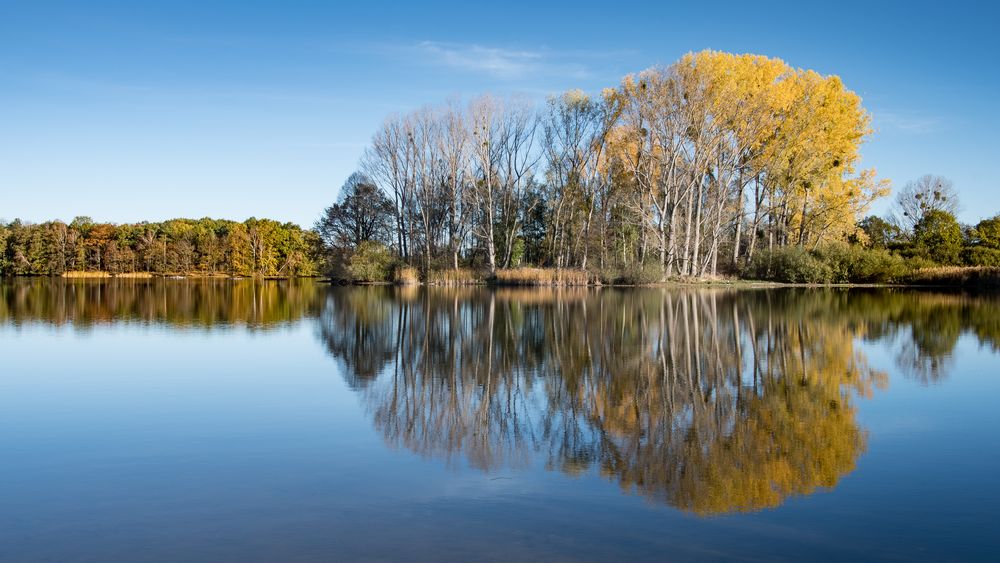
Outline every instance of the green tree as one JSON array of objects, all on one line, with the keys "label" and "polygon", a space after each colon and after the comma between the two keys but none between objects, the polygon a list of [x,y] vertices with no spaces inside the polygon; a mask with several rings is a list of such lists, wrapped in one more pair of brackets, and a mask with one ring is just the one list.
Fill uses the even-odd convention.
[{"label": "green tree", "polygon": [[852,242],[863,242],[865,246],[870,248],[883,249],[898,241],[901,235],[901,229],[892,223],[880,217],[872,215],[867,217],[860,222],[858,226],[863,233],[866,240],[862,241],[860,237],[856,237]]},{"label": "green tree", "polygon": [[7,242],[9,235],[9,231],[6,223],[0,220],[0,276],[8,274],[7,247]]},{"label": "green tree", "polygon": [[962,249],[962,236],[961,227],[953,214],[947,211],[932,209],[925,212],[914,228],[914,248],[918,254],[941,264],[951,265],[959,263]]},{"label": "green tree", "polygon": [[981,221],[970,231],[970,244],[965,251],[965,260],[969,265],[980,266],[1000,267],[1000,214]]},{"label": "green tree", "polygon": [[974,228],[972,232],[972,237],[978,245],[987,248],[1000,250],[1000,213],[991,218],[985,219],[979,222]]}]

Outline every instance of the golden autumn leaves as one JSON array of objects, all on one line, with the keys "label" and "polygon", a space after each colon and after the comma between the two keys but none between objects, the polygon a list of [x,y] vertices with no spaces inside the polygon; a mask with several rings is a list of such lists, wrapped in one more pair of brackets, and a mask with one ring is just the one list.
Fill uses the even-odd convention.
[{"label": "golden autumn leaves", "polygon": [[[675,259],[680,274],[702,275],[707,269],[696,267],[706,250],[691,247],[689,230],[696,228],[713,243],[707,253],[712,254],[723,235],[734,243],[734,259],[751,258],[759,236],[772,244],[814,245],[824,240],[839,239],[854,231],[857,219],[874,199],[887,194],[887,182],[876,180],[874,169],[857,171],[862,141],[871,133],[870,118],[857,95],[846,89],[840,78],[792,68],[781,60],[762,56],[705,51],[686,55],[668,68],[654,68],[625,77],[618,88],[604,90],[604,102],[618,119],[609,137],[608,166],[623,175],[622,181],[633,183],[656,211],[648,215],[650,226],[663,234],[660,242],[668,268]],[[743,196],[753,186],[749,202]]]},{"label": "golden autumn leaves", "polygon": [[393,201],[394,232],[385,238],[404,262],[431,271],[448,262],[453,267],[480,264],[490,271],[528,265],[587,271],[608,280],[640,277],[654,281],[676,276],[699,277],[738,273],[760,249],[793,246],[808,248],[855,233],[857,221],[872,201],[887,192],[887,182],[877,180],[873,170],[860,170],[860,145],[871,134],[870,116],[838,77],[793,68],[777,58],[706,51],[686,55],[669,66],[652,68],[628,77],[596,97],[575,89],[550,98],[542,109],[523,99],[484,96],[464,105],[454,103],[390,117],[375,134],[360,167]]}]

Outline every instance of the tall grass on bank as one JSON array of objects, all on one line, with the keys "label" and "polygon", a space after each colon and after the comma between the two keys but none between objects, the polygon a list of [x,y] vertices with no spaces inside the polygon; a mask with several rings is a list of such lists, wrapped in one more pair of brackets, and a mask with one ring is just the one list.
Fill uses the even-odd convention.
[{"label": "tall grass on bank", "polygon": [[905,281],[913,285],[940,286],[949,286],[971,288],[984,288],[995,289],[1000,288],[1000,267],[971,267],[950,266],[944,267],[921,268],[909,275]]},{"label": "tall grass on bank", "polygon": [[112,277],[116,278],[137,279],[148,279],[154,277],[154,274],[150,272],[125,272],[113,274],[107,271],[68,271],[61,274],[61,277],[68,278],[107,278]]},{"label": "tall grass on bank", "polygon": [[588,285],[590,276],[587,271],[572,269],[532,268],[513,268],[511,269],[501,269],[497,271],[493,280],[498,285],[527,285],[550,286],[583,286]]},{"label": "tall grass on bank", "polygon": [[409,266],[401,266],[396,268],[393,275],[393,280],[396,284],[403,285],[416,285],[420,283],[420,277],[419,272],[416,268]]},{"label": "tall grass on bank", "polygon": [[66,271],[60,275],[65,278],[107,278],[112,277],[110,273],[106,271]]},{"label": "tall grass on bank", "polygon": [[485,278],[474,270],[467,268],[445,268],[447,269],[432,270],[428,272],[426,283],[433,285],[443,285],[447,286],[454,285],[473,285],[485,283]]}]

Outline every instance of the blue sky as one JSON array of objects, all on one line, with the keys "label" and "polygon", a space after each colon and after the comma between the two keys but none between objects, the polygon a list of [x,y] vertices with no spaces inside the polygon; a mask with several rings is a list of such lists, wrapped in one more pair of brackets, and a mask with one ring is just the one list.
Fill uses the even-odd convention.
[{"label": "blue sky", "polygon": [[311,225],[355,166],[367,140],[387,114],[486,92],[519,92],[538,98],[572,87],[593,91],[616,84],[623,75],[705,48],[779,56],[792,65],[842,77],[875,116],[876,133],[864,149],[864,162],[899,187],[927,172],[952,178],[963,202],[959,218],[970,223],[1000,211],[997,131],[1000,126],[1000,34],[995,30],[999,12],[987,2],[735,2],[432,3],[281,1],[61,2],[0,0],[0,218],[39,221],[83,215],[115,222],[209,216],[239,219],[264,216]]}]

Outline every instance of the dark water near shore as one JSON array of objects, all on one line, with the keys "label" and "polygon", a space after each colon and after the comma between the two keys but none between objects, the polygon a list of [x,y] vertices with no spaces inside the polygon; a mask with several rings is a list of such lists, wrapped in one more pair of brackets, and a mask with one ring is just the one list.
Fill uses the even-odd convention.
[{"label": "dark water near shore", "polygon": [[570,290],[331,287],[311,282],[53,279],[0,280],[0,561],[580,560],[991,560],[1000,549],[996,526],[1000,493],[1000,297],[874,289],[719,290],[715,289]]}]

